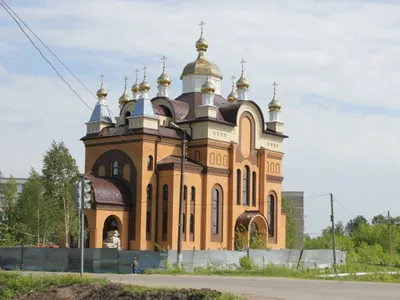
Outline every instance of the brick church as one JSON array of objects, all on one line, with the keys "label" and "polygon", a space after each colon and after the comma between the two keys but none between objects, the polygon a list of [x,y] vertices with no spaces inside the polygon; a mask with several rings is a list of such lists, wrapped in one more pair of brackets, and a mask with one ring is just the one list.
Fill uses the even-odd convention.
[{"label": "brick church", "polygon": [[250,243],[255,234],[265,238],[271,249],[285,249],[285,213],[281,207],[282,165],[282,143],[287,136],[282,133],[283,124],[280,120],[281,107],[276,98],[275,84],[270,103],[260,103],[269,107],[269,116],[264,116],[258,104],[248,94],[249,82],[245,76],[243,65],[239,79],[232,84],[232,90],[226,98],[221,94],[222,72],[218,66],[207,59],[208,44],[204,37],[202,28],[200,38],[196,41],[197,58],[184,67],[181,76],[182,94],[175,98],[170,98],[169,91],[171,80],[167,74],[164,58],[162,71],[157,81],[157,93],[153,92],[146,78],[146,67],[140,84],[136,72],[136,81],[128,92],[127,83],[119,101],[120,115],[113,120],[107,106],[107,94],[102,80],[100,88],[97,92],[98,100],[87,126],[87,133],[82,139],[85,146],[85,172],[92,183],[92,199],[91,208],[85,210],[85,225],[89,232],[89,247],[101,248],[109,230],[119,230],[121,249],[142,250],[153,250],[159,247],[177,249],[179,213],[181,189],[181,168],[182,148],[185,155],[183,167],[182,245],[184,250],[221,249],[235,249],[238,229],[243,227]]}]

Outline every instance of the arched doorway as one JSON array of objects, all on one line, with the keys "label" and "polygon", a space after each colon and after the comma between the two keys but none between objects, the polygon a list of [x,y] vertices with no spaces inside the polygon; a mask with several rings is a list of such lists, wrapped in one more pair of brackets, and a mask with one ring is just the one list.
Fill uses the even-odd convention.
[{"label": "arched doorway", "polygon": [[258,237],[258,227],[256,223],[254,222],[253,221],[250,225],[250,249],[251,247],[257,239]]},{"label": "arched doorway", "polygon": [[248,248],[257,249],[267,249],[267,221],[265,217],[258,211],[247,211],[239,216],[236,222],[235,229],[235,250],[243,251]]},{"label": "arched doorway", "polygon": [[103,232],[103,240],[107,238],[109,230],[110,231],[114,231],[114,230],[118,231],[119,234],[120,232],[119,223],[117,217],[113,216],[109,216],[105,221],[104,223]]}]

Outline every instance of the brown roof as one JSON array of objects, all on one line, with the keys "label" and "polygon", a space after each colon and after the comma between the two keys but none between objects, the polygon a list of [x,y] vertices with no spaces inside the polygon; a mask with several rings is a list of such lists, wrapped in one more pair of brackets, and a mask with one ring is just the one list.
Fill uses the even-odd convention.
[{"label": "brown roof", "polygon": [[264,215],[258,210],[247,210],[238,217],[236,221],[235,227],[237,230],[240,226],[241,227],[247,230],[250,222],[254,217],[258,215],[262,216],[265,220],[267,224],[268,224],[267,220],[266,220]]},{"label": "brown roof", "polygon": [[94,203],[100,204],[123,205],[129,205],[131,198],[131,194],[127,186],[120,180],[115,178],[101,177],[96,177],[92,175],[88,175],[85,177],[91,181],[93,193],[93,199]]},{"label": "brown roof", "polygon": [[[181,166],[181,157],[179,156],[169,155],[163,159],[158,162],[158,166],[162,169],[166,170],[173,169]],[[184,165],[186,169],[195,169],[199,171],[202,171],[204,167],[200,164],[193,160],[189,158],[186,158]]]}]

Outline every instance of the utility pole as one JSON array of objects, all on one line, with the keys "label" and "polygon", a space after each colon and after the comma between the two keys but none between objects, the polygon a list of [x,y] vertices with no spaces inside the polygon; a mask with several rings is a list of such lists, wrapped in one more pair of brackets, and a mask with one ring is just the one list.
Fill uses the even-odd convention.
[{"label": "utility pole", "polygon": [[81,229],[80,234],[80,239],[81,259],[81,263],[80,276],[83,277],[84,267],[84,208],[85,202],[84,204],[85,194],[84,186],[85,182],[85,176],[84,175],[81,181],[81,200],[80,219],[80,225]]},{"label": "utility pole", "polygon": [[389,245],[390,255],[392,258],[392,242],[391,227],[391,220],[390,211],[388,211],[388,225],[389,241]]},{"label": "utility pole", "polygon": [[330,193],[331,210],[331,214],[332,232],[332,237],[333,255],[333,266],[336,273],[336,246],[335,229],[334,212],[333,199],[333,195],[334,194]]},{"label": "utility pole", "polygon": [[172,122],[169,124],[180,130],[183,134],[182,138],[181,161],[180,187],[179,213],[178,228],[177,254],[177,264],[178,268],[181,268],[182,260],[182,237],[183,215],[184,193],[184,166],[186,150],[186,131],[174,123]]}]

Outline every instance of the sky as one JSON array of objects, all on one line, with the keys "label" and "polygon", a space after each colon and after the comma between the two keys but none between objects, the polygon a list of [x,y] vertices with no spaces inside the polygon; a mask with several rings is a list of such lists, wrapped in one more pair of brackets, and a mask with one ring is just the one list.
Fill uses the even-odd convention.
[{"label": "sky", "polygon": [[[199,38],[201,20],[205,22],[204,35],[209,44],[207,57],[221,68],[223,75],[222,92],[227,97],[231,88],[231,75],[240,76],[240,59],[246,59],[245,74],[250,83],[249,98],[257,102],[265,113],[273,92],[272,82],[278,82],[277,95],[282,107],[281,119],[285,122],[284,131],[290,137],[284,141],[283,189],[287,191],[305,191],[305,233],[315,236],[330,223],[330,196],[312,197],[319,194],[334,193],[336,220],[345,222],[361,213],[370,220],[375,215],[391,211],[391,215],[400,215],[400,200],[396,189],[400,176],[400,100],[400,55],[400,1],[301,0],[271,0],[225,1],[165,1],[79,0],[59,1],[51,0],[33,1],[9,0],[8,4],[84,83],[93,94],[98,90],[102,73],[111,111],[116,116],[118,112],[118,98],[123,92],[125,75],[130,78],[129,85],[133,84],[136,68],[148,67],[148,81],[152,86],[150,96],[156,96],[156,79],[162,71],[161,56],[167,56],[167,72],[172,79],[170,97],[178,97],[181,92],[180,75],[185,65],[196,58],[194,43]],[[0,169],[4,176],[27,177],[31,166],[40,171],[43,155],[53,140],[63,140],[83,171],[84,164],[84,147],[80,139],[86,132],[85,122],[89,120],[91,112],[46,63],[6,12],[0,6]],[[93,107],[97,99],[79,84],[38,42],[34,40],[58,70],[85,102]]]}]

